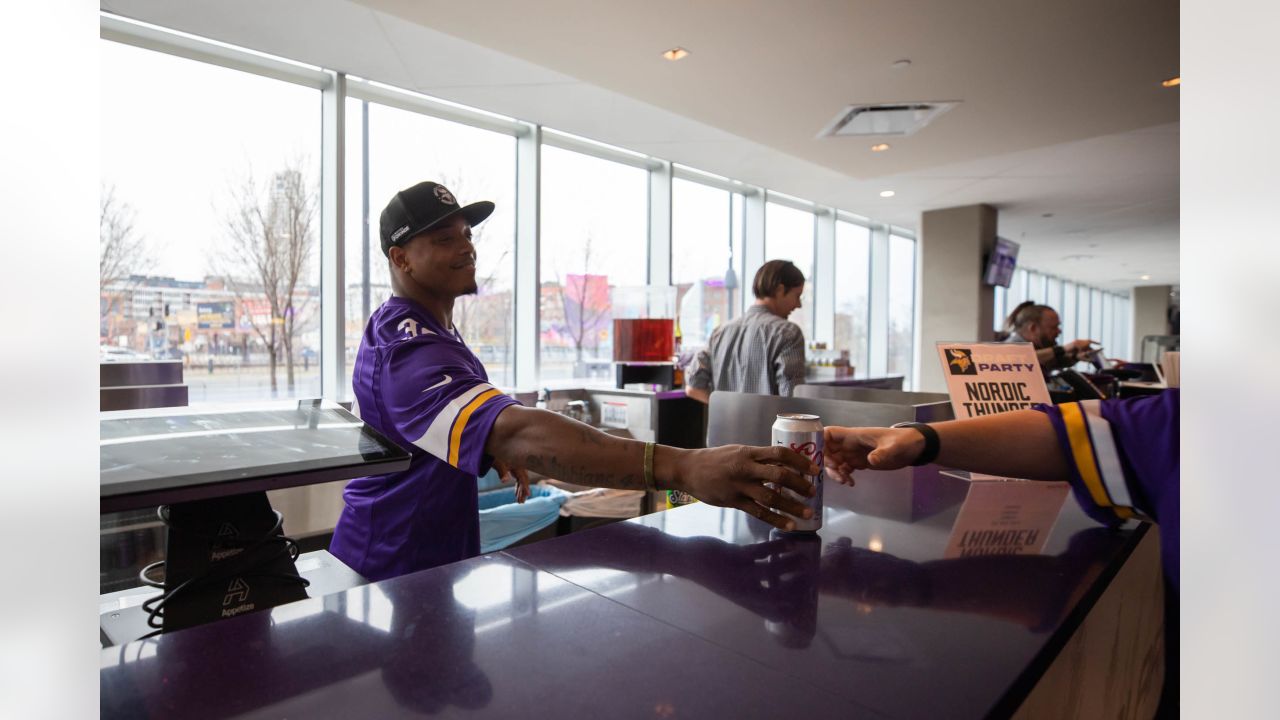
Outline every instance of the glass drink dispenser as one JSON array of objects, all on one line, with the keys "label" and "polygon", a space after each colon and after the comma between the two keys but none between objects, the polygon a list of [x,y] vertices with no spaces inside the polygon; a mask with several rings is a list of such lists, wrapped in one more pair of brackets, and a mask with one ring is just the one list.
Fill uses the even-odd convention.
[{"label": "glass drink dispenser", "polygon": [[675,346],[675,322],[676,288],[671,286],[622,286],[611,289],[611,299],[613,318],[613,359],[615,366],[616,385],[620,388],[636,383],[670,389],[673,385],[673,377]]}]

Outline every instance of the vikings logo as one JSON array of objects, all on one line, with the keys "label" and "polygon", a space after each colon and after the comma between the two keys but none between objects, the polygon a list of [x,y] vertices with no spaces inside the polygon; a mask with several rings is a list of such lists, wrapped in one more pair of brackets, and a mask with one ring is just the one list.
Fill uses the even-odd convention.
[{"label": "vikings logo", "polygon": [[971,351],[967,349],[946,349],[945,352],[948,359],[948,366],[951,374],[968,375],[972,375],[977,374],[976,368],[971,357]]},{"label": "vikings logo", "polygon": [[457,205],[457,201],[450,191],[446,187],[437,185],[434,189],[434,192],[438,200],[443,203],[449,205]]}]

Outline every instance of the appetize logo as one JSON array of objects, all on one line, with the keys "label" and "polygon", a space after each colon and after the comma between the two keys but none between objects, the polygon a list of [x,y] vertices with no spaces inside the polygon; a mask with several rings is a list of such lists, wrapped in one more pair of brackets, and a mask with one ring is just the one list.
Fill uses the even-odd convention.
[{"label": "appetize logo", "polygon": [[945,352],[947,360],[948,369],[952,375],[978,375],[977,367],[973,360],[971,350],[962,348],[946,348]]}]

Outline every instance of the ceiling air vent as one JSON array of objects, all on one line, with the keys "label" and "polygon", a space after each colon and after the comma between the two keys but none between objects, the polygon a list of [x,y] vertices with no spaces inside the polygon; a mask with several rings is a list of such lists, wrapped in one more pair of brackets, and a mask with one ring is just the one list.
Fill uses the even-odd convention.
[{"label": "ceiling air vent", "polygon": [[957,100],[944,102],[917,102],[853,105],[847,107],[819,133],[818,137],[847,136],[910,135],[922,128],[935,118],[958,104]]}]

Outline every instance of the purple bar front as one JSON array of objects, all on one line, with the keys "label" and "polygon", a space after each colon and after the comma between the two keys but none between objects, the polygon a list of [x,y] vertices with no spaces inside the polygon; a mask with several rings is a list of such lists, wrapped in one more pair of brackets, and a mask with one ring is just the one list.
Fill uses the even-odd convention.
[{"label": "purple bar front", "polygon": [[1092,523],[1071,501],[1063,504],[1040,555],[1000,554],[944,559],[969,483],[923,468],[889,473],[864,473],[855,489],[829,484],[823,528],[813,538],[782,536],[741,512],[696,504],[293,604],[102,651],[100,679],[102,717],[393,717],[430,713],[446,717],[799,717],[983,717],[1015,709],[1141,537],[1144,526],[1111,532]]}]

